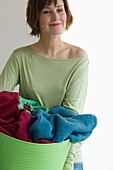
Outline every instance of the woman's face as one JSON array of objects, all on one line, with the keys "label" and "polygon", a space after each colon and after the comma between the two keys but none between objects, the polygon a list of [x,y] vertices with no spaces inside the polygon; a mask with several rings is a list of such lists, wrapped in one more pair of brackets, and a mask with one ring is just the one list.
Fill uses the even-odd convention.
[{"label": "woman's face", "polygon": [[[66,23],[67,17],[64,6],[64,2],[61,0],[57,0],[57,4],[55,8],[54,2],[53,4],[52,2],[50,6],[45,6],[44,9],[43,8],[40,14],[39,22],[40,26],[41,34],[60,34],[64,31],[66,27]],[[57,24],[58,25],[53,25],[53,24]]]}]

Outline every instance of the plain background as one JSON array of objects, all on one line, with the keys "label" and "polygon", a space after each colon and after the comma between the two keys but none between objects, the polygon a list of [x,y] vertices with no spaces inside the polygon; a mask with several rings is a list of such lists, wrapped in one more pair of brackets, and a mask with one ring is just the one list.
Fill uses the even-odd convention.
[{"label": "plain background", "polygon": [[[89,79],[87,96],[83,114],[84,113],[88,113],[97,115],[98,121],[98,125],[89,138],[84,142],[82,147],[84,163],[84,170],[113,170],[113,107],[113,59],[112,61],[113,55],[112,49],[113,43],[113,19],[112,0],[97,0],[93,1],[89,0],[81,0],[77,1],[73,0],[68,0],[72,14],[74,18],[74,22],[68,31],[64,32],[62,36],[63,40],[69,43],[80,47],[84,49],[88,52],[90,64],[89,67]],[[13,50],[19,47],[30,44],[37,41],[37,39],[29,36],[30,29],[26,24],[26,10],[27,0],[0,0],[0,72],[1,72]],[[14,90],[17,91],[18,87]]]}]

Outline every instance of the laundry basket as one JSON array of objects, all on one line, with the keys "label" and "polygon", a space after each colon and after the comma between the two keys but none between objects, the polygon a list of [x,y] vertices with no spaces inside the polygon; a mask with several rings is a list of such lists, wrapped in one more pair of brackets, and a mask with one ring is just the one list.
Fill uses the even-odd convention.
[{"label": "laundry basket", "polygon": [[70,141],[69,139],[60,143],[41,144],[35,143],[25,142],[8,136],[0,132],[0,170],[62,170],[70,147]]}]

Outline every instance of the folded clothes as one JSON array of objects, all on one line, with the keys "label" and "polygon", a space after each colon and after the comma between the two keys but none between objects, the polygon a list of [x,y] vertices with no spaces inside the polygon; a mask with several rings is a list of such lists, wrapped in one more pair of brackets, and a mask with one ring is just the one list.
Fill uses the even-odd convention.
[{"label": "folded clothes", "polygon": [[96,126],[97,124],[97,120],[96,116],[91,114],[87,114],[79,115],[79,114],[67,109],[62,106],[55,106],[55,107],[51,109],[48,113],[43,110],[39,109],[31,115],[31,123],[29,128],[28,133],[29,138],[32,138],[34,142],[35,141],[42,139],[51,140],[49,141],[57,142],[61,142],[65,140],[66,139],[70,139],[72,143],[74,143],[82,141],[86,139],[91,135],[92,131]]}]

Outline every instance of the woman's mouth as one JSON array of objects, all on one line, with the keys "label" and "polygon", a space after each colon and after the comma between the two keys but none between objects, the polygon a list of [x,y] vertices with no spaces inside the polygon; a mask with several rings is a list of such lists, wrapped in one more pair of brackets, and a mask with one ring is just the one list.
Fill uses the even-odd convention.
[{"label": "woman's mouth", "polygon": [[60,23],[56,23],[58,24],[52,24],[49,26],[58,26],[62,24]]}]

